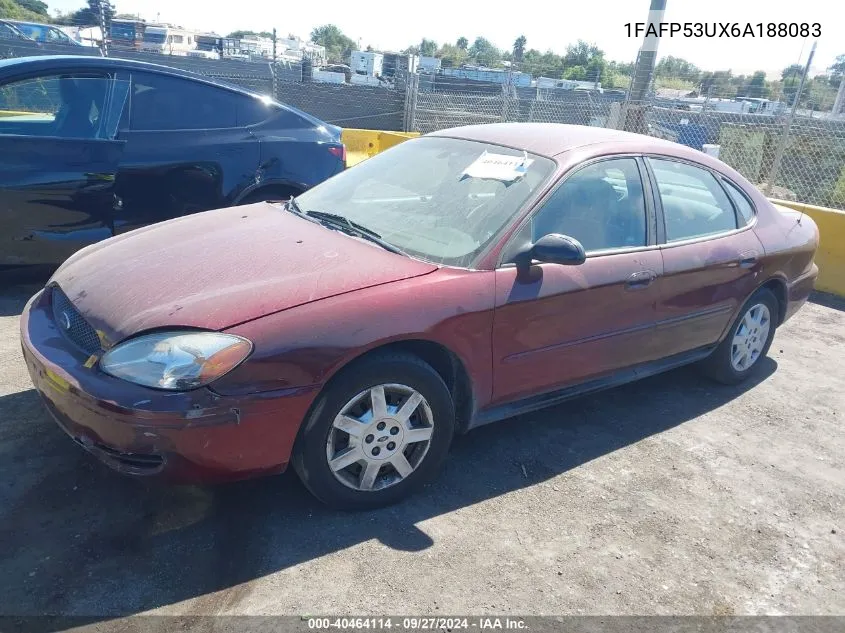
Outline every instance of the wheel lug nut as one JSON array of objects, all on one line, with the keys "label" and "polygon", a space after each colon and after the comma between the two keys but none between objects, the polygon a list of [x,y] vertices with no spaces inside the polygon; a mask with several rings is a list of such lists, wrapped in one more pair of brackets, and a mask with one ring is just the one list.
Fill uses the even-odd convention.
[{"label": "wheel lug nut", "polygon": [[378,456],[380,452],[380,448],[378,447],[376,447],[372,449],[372,455],[377,456]]},{"label": "wheel lug nut", "polygon": [[390,434],[393,435],[397,435],[399,432],[399,428],[395,426],[390,429]]},{"label": "wheel lug nut", "polygon": [[374,436],[371,434],[370,434],[366,436],[365,441],[367,443],[372,443],[374,440]]},{"label": "wheel lug nut", "polygon": [[386,427],[386,424],[384,422],[380,422],[377,426],[377,429],[381,431],[382,430]]},{"label": "wheel lug nut", "polygon": [[387,449],[390,450],[394,450],[396,446],[397,445],[393,442],[389,442],[387,445]]}]

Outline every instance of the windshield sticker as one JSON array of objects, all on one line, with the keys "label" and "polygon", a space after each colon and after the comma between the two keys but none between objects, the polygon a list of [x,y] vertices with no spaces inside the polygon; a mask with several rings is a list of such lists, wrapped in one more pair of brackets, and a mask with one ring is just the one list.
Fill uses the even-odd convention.
[{"label": "windshield sticker", "polygon": [[508,183],[522,178],[533,161],[527,157],[527,153],[523,153],[523,156],[516,156],[492,153],[485,151],[461,173],[461,178],[466,177],[497,180]]}]

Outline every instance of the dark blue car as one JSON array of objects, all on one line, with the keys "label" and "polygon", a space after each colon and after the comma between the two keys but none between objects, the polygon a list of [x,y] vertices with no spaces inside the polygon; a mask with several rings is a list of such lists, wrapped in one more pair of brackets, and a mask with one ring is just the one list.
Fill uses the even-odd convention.
[{"label": "dark blue car", "polygon": [[64,56],[0,60],[0,272],[13,270],[16,278],[24,268],[53,269],[80,247],[142,226],[200,211],[267,200],[281,200],[298,194],[344,169],[346,156],[339,128],[261,95],[170,67],[111,58]]}]

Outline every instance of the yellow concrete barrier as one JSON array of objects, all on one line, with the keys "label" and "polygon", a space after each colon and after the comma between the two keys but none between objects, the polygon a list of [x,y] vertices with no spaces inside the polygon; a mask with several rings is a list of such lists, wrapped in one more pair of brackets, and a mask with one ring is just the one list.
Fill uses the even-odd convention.
[{"label": "yellow concrete barrier", "polygon": [[804,212],[814,220],[819,228],[820,238],[820,244],[815,260],[819,268],[819,277],[816,284],[816,289],[836,294],[845,297],[845,211],[777,199],[770,199],[773,203]]},{"label": "yellow concrete barrier", "polygon": [[341,139],[347,150],[347,163],[350,167],[408,139],[419,136],[420,132],[395,132],[375,130],[343,128]]}]

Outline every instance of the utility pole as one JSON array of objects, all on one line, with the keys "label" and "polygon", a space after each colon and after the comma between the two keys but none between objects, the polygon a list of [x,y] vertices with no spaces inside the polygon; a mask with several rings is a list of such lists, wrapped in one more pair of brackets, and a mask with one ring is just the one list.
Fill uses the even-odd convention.
[{"label": "utility pole", "polygon": [[776,156],[768,177],[766,185],[766,195],[769,196],[776,179],[789,138],[789,134],[792,123],[795,117],[805,83],[810,69],[817,45],[817,41],[814,41],[813,45],[803,72],[799,86],[794,98],[790,114],[785,123],[783,135],[781,142],[777,150]]},{"label": "utility pole", "polygon": [[108,57],[108,34],[106,22],[106,14],[104,4],[107,0],[99,0],[97,4],[98,4],[100,24],[102,38],[101,43],[101,51],[103,56]]},{"label": "utility pole", "polygon": [[667,0],[650,0],[650,6],[644,39],[637,58],[627,103],[624,129],[640,133],[645,132],[644,101],[654,72],[660,35],[660,26],[663,21]]},{"label": "utility pole", "polygon": [[272,51],[273,59],[274,64],[277,60],[277,31],[275,26],[272,31],[273,47]]},{"label": "utility pole", "polygon": [[843,112],[843,106],[845,106],[845,73],[841,80],[836,98],[832,109],[832,113],[834,116],[839,114]]}]

